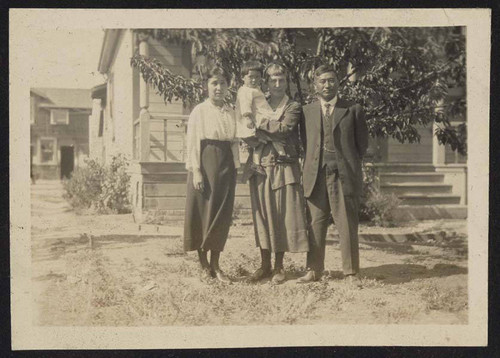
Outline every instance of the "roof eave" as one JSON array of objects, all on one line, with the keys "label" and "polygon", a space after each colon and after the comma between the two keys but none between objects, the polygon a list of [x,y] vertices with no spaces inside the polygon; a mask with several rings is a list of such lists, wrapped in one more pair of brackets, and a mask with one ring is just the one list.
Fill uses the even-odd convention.
[{"label": "roof eave", "polygon": [[117,46],[119,35],[122,30],[118,29],[106,29],[101,50],[98,66],[98,70],[101,74],[105,74],[108,70],[115,53]]}]

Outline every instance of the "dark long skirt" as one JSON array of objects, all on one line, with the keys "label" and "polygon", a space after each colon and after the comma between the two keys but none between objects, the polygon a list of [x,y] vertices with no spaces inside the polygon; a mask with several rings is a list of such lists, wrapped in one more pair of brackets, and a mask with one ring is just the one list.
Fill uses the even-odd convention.
[{"label": "dark long skirt", "polygon": [[257,247],[275,252],[305,252],[309,251],[304,195],[299,181],[300,175],[292,172],[300,172],[299,163],[287,167],[280,165],[265,167],[266,177],[255,175],[250,178],[249,184],[256,243]]},{"label": "dark long skirt", "polygon": [[184,251],[196,250],[201,248],[205,250],[223,251],[227,238],[231,222],[235,196],[236,172],[230,142],[226,141],[203,140],[201,144],[201,169],[204,180],[204,192],[195,191],[193,184],[193,173],[189,172],[187,183],[187,191],[184,230]]}]

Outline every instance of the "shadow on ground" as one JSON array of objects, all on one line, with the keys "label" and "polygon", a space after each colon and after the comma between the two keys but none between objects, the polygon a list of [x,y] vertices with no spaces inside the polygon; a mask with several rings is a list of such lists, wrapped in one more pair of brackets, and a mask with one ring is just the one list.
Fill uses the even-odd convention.
[{"label": "shadow on ground", "polygon": [[362,277],[379,280],[389,284],[396,284],[408,282],[417,279],[437,277],[443,277],[461,274],[467,274],[468,270],[466,268],[450,264],[437,264],[431,269],[427,269],[427,267],[422,265],[408,264],[388,264],[375,267],[370,267],[361,269],[360,274]]}]

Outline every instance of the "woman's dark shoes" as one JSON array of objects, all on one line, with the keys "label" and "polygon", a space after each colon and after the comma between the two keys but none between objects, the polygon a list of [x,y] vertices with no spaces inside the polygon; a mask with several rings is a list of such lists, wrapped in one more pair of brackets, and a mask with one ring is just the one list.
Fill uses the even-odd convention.
[{"label": "woman's dark shoes", "polygon": [[283,283],[286,279],[285,270],[283,269],[284,268],[274,269],[271,281],[274,284],[279,284]]},{"label": "woman's dark shoes", "polygon": [[251,282],[255,282],[259,281],[263,279],[271,276],[272,272],[270,269],[268,269],[260,267],[249,277],[249,281]]},{"label": "woman's dark shoes", "polygon": [[223,272],[220,270],[215,270],[215,276],[217,280],[223,283],[229,284],[232,283],[231,279]]},{"label": "woman's dark shoes", "polygon": [[212,280],[214,276],[213,273],[210,268],[202,268],[201,270],[200,277],[201,281],[206,282],[208,282]]},{"label": "woman's dark shoes", "polygon": [[322,276],[315,271],[313,270],[308,270],[306,274],[298,279],[298,283],[308,283],[318,281],[321,277]]}]

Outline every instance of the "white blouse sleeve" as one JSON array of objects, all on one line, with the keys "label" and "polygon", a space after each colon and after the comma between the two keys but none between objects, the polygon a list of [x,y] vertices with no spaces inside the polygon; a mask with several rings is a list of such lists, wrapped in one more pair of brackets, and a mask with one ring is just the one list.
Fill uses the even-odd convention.
[{"label": "white blouse sleeve", "polygon": [[200,133],[201,133],[199,107],[195,107],[191,113],[189,117],[187,128],[186,141],[186,148],[187,152],[186,163],[186,169],[190,171],[200,169],[200,163],[201,141]]}]

